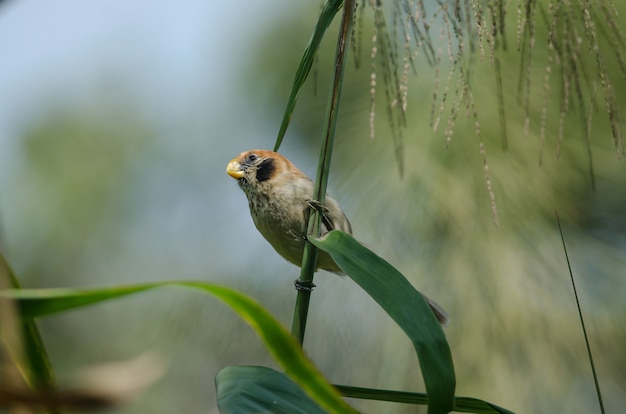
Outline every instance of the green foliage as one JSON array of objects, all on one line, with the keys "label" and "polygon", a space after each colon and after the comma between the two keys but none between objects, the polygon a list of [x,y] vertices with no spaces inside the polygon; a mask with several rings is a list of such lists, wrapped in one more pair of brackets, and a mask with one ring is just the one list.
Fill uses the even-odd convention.
[{"label": "green foliage", "polygon": [[311,243],[330,254],[343,271],[347,274],[379,304],[385,311],[404,331],[411,340],[417,353],[428,394],[429,413],[444,413],[452,410],[455,385],[455,375],[450,350],[442,329],[423,296],[417,292],[404,276],[383,259],[379,257],[349,235],[338,231],[331,231],[319,239],[310,239]]},{"label": "green foliage", "polygon": [[310,40],[300,61],[283,117],[280,128],[274,148],[274,151],[278,151],[288,127],[292,117],[300,90],[305,82],[315,61],[320,44],[326,31],[343,4],[343,0],[328,0],[324,6]]},{"label": "green foliage", "polygon": [[223,369],[216,376],[216,386],[219,409],[222,414],[252,413],[269,412],[279,414],[322,414],[326,413],[312,400],[303,392],[301,388],[284,374],[266,367],[258,366],[231,366]]},{"label": "green foliage", "polygon": [[[337,389],[346,397],[395,402],[399,403],[423,405],[428,403],[428,395],[424,393],[420,393],[397,391],[370,389],[366,388],[336,385]],[[473,398],[463,397],[454,397],[454,412],[463,412],[491,414],[512,414],[511,411],[487,402]]]},{"label": "green foliage", "polygon": [[[216,376],[216,383],[219,406],[221,414],[234,413],[248,413],[257,412],[318,414],[324,413],[315,402],[310,399],[299,387],[284,374],[266,367],[256,366],[233,366],[222,369]],[[372,389],[339,385],[335,385],[341,394],[347,397],[419,405],[426,405],[429,397],[423,393],[417,393]],[[511,411],[480,400],[464,397],[454,397],[454,411],[487,414],[512,414]]]},{"label": "green foliage", "polygon": [[[302,404],[317,404],[332,413],[354,412],[338,395],[304,354],[295,339],[260,305],[253,300],[231,289],[213,284],[189,281],[163,282],[84,290],[74,289],[17,289],[0,291],[0,298],[14,300],[23,319],[29,320],[75,309],[162,287],[173,286],[190,288],[213,295],[227,304],[256,331],[272,355],[283,367],[286,373],[295,383],[280,374],[261,367],[244,370],[233,368],[223,371],[216,379],[220,407],[227,412],[236,412],[249,404],[268,404],[278,400],[285,404],[297,403],[304,391],[315,401]],[[337,232],[332,232],[320,240],[311,240],[317,247],[329,252],[341,267],[375,299],[405,331],[412,340],[420,359],[429,397],[412,403],[429,403],[429,413],[448,413],[452,408],[454,389],[454,374],[448,346],[440,327],[424,299],[395,269],[347,235]],[[400,401],[392,391],[388,394],[380,390],[370,390],[377,400]],[[49,372],[36,370],[31,373],[40,382],[48,376]],[[25,344],[46,354],[42,343],[34,342]],[[475,399],[475,404],[490,405]],[[366,394],[361,392],[358,398],[365,398]],[[472,405],[464,405],[465,410]],[[272,393],[280,394],[280,398]]]},{"label": "green foliage", "polygon": [[[52,369],[47,351],[38,328],[34,319],[20,314],[19,324],[12,327],[18,332],[7,332],[11,327],[9,321],[5,320],[0,325],[0,339],[4,339],[4,345],[14,357],[12,362],[17,367],[26,383],[34,389],[54,390],[56,386],[56,379]],[[21,287],[18,280],[4,257],[0,251],[0,283],[8,281],[9,288],[19,290]],[[7,307],[13,305],[10,301],[2,305],[2,310],[7,314]],[[49,412],[53,414],[60,411],[53,409]],[[24,352],[23,358],[14,356],[20,355]],[[0,294],[6,291],[0,289]],[[12,349],[18,347],[22,349]]]},{"label": "green foliage", "polygon": [[[304,354],[296,341],[260,304],[240,293],[225,287],[207,283],[183,281],[184,282],[162,282],[86,290],[70,289],[39,289],[6,290],[0,291],[0,298],[15,300],[23,318],[27,319],[46,316],[94,304],[161,287],[170,286],[188,287],[214,296],[227,304],[256,331],[270,352],[283,367],[288,375],[310,396],[322,407],[333,413],[347,413],[354,412],[340,397],[334,388],[326,382],[322,375],[308,358]],[[46,373],[34,372],[35,377]]]}]

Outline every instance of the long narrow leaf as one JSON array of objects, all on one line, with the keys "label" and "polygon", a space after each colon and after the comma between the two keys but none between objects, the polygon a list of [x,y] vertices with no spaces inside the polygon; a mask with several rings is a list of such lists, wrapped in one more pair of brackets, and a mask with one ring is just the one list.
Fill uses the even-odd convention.
[{"label": "long narrow leaf", "polygon": [[[31,387],[50,391],[56,389],[56,381],[46,349],[35,321],[31,318],[22,318],[21,325],[21,340],[25,358],[23,366],[18,367]],[[20,284],[8,263],[0,251],[0,277],[6,276],[9,286],[13,289],[21,289]],[[51,408],[47,410],[51,414],[59,414],[63,412],[61,409]],[[22,364],[24,361],[13,361],[17,364]]]},{"label": "long narrow leaf", "polygon": [[255,330],[277,362],[284,368],[287,375],[292,379],[315,401],[328,411],[334,413],[356,413],[351,407],[343,401],[338,392],[329,384],[307,356],[303,352],[298,343],[280,323],[264,308],[260,304],[248,297],[231,289],[214,284],[190,281],[164,282],[141,284],[100,289],[78,290],[73,289],[19,290],[8,290],[0,291],[0,298],[9,298],[15,300],[23,318],[35,318],[118,298],[160,287],[175,286],[191,288],[211,294],[228,305]]},{"label": "long narrow leaf", "polygon": [[278,151],[290,122],[296,103],[301,88],[304,84],[309,74],[321,42],[327,29],[342,6],[344,0],[329,0],[325,3],[313,33],[305,50],[298,67],[296,73],[290,94],[273,151]]},{"label": "long narrow leaf", "polygon": [[593,358],[593,354],[591,348],[586,328],[575,282],[571,265],[568,254],[564,236],[558,214],[558,213],[555,209],[556,218],[560,234],[571,282],[573,289],[574,296],[577,307],[578,314],[585,343],[594,381],[601,414],[605,414],[605,410],[600,387],[598,377]]},{"label": "long narrow leaf", "polygon": [[[424,405],[428,403],[428,396],[424,393],[374,389],[340,385],[335,385],[339,392],[346,397],[364,399],[384,401],[420,405]],[[465,412],[483,414],[513,414],[513,412],[486,401],[468,397],[455,397],[455,412]]]},{"label": "long narrow leaf", "polygon": [[455,385],[455,377],[451,353],[444,333],[425,299],[400,272],[383,259],[372,252],[348,234],[334,230],[317,239],[309,238],[311,242],[320,249],[329,253],[342,270],[366,291],[404,331],[412,341],[417,353],[428,396],[428,414],[445,413],[453,410]]},{"label": "long narrow leaf", "polygon": [[153,283],[83,290],[79,289],[67,289],[63,288],[43,289],[28,289],[1,291],[0,297],[8,297],[16,300],[22,318],[35,318],[42,317],[95,304],[101,302],[119,298],[169,284],[165,282],[163,283]]}]

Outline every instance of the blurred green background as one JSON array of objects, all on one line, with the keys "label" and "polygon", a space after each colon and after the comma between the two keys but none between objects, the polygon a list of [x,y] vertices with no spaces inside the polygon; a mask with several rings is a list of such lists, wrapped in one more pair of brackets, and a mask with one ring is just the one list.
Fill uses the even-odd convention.
[{"label": "blurred green background", "polygon": [[[295,299],[292,283],[299,271],[276,254],[254,228],[243,193],[225,173],[226,162],[244,149],[272,148],[295,70],[319,11],[319,5],[283,1],[261,2],[83,2],[72,0],[50,3],[16,0],[0,4],[0,231],[0,245],[25,287],[83,287],[173,279],[194,279],[223,283],[253,296],[289,327]],[[457,371],[457,395],[481,398],[518,412],[599,412],[554,210],[559,211],[608,413],[621,411],[626,399],[626,168],[615,149],[605,114],[601,108],[593,120],[592,145],[596,190],[591,189],[586,145],[579,113],[568,115],[560,158],[556,157],[559,93],[558,83],[544,92],[545,51],[537,44],[531,100],[538,115],[544,94],[549,101],[542,166],[538,116],[532,117],[528,134],[524,134],[524,110],[516,102],[519,59],[514,46],[502,57],[503,85],[507,107],[508,150],[502,150],[494,77],[490,64],[477,62],[472,82],[482,135],[475,136],[474,120],[460,113],[451,143],[429,125],[435,71],[420,60],[410,84],[407,125],[403,132],[405,174],[399,173],[382,99],[377,101],[376,138],[369,139],[370,13],[363,27],[362,69],[347,72],[329,187],[352,221],[356,237],[401,270],[420,289],[448,309],[453,322],[446,328]],[[216,413],[213,377],[223,366],[253,364],[276,366],[250,329],[221,303],[190,291],[166,289],[49,318],[39,322],[60,383],[72,384],[72,374],[89,365],[132,357],[151,349],[169,361],[167,376],[116,413]],[[350,280],[319,272],[305,342],[306,351],[333,383],[404,390],[424,390],[412,346],[397,326]],[[305,86],[281,152],[312,177],[315,173],[335,40],[333,31],[325,41],[317,71],[317,87]],[[363,412],[416,413],[415,406],[350,401]],[[479,145],[485,144],[500,226],[494,226]],[[515,42],[515,17],[511,11],[509,42]],[[622,83],[615,93],[625,107]]]}]

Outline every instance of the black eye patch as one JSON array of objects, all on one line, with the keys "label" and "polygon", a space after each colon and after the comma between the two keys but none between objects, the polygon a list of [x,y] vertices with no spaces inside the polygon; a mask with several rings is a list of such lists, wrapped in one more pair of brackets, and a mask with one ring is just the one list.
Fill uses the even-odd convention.
[{"label": "black eye patch", "polygon": [[263,182],[271,178],[274,172],[276,167],[272,158],[265,158],[259,165],[256,172],[256,178],[258,182]]}]

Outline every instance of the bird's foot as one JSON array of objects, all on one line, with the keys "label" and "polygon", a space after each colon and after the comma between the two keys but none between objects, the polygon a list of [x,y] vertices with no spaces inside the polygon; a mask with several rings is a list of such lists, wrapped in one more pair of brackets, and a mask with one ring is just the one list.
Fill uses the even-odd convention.
[{"label": "bird's foot", "polygon": [[329,209],[320,202],[317,200],[309,200],[308,202],[307,200],[307,205],[312,209],[317,211],[318,212],[322,215],[324,215],[329,212]]},{"label": "bird's foot", "polygon": [[308,292],[312,292],[316,286],[312,281],[297,279],[294,282],[295,289],[298,291]]}]

